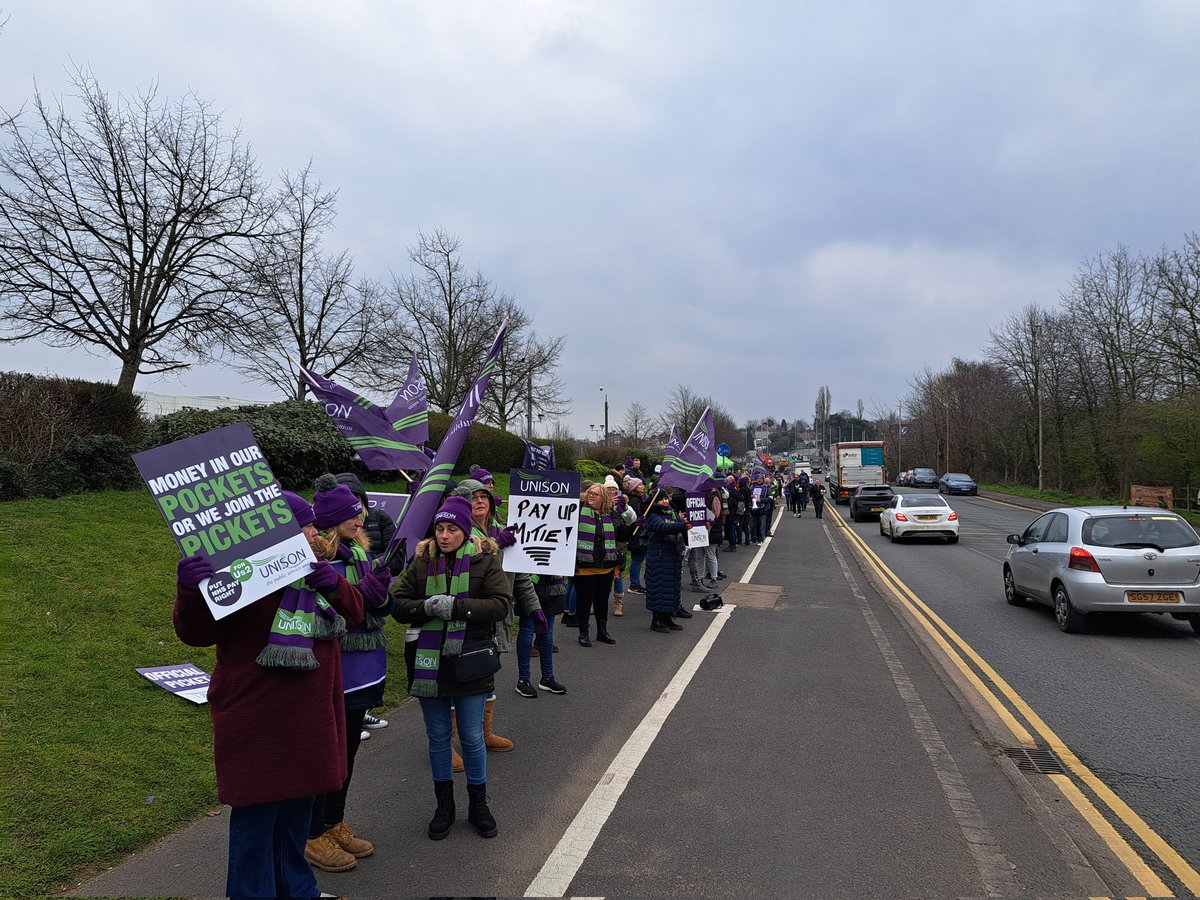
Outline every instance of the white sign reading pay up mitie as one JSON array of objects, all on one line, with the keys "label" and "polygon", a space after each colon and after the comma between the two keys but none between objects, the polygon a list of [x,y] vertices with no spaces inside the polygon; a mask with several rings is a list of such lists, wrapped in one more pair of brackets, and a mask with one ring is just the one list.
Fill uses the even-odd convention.
[{"label": "white sign reading pay up mitie", "polygon": [[581,477],[580,472],[511,470],[507,525],[514,530],[516,544],[504,551],[503,566],[505,571],[567,576],[574,575],[578,540]]}]

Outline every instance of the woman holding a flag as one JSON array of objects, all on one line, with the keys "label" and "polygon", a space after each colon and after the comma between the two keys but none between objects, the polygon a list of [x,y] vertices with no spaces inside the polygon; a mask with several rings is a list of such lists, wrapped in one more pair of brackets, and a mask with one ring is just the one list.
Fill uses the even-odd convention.
[{"label": "woman holding a flag", "polygon": [[[452,715],[456,718],[466,768],[469,803],[468,819],[481,837],[495,837],[498,828],[486,800],[486,752],[483,729],[485,701],[492,694],[498,657],[495,645],[496,625],[508,616],[513,600],[493,539],[469,540],[473,525],[470,502],[463,497],[449,497],[434,516],[434,539],[420,542],[412,563],[392,589],[398,603],[393,617],[407,625],[405,655],[411,695],[419,699],[426,730],[437,808],[427,830],[431,840],[445,839],[456,817],[452,765]],[[494,659],[496,668],[481,664]]]}]

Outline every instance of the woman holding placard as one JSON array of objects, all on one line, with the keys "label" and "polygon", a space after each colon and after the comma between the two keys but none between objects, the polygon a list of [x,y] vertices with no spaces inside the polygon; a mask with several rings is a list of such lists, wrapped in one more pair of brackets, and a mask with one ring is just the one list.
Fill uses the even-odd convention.
[{"label": "woman holding placard", "polygon": [[494,541],[489,538],[469,539],[473,526],[470,502],[463,497],[449,497],[434,516],[434,539],[420,542],[412,563],[392,588],[398,604],[392,616],[407,625],[405,655],[410,694],[418,698],[425,723],[437,808],[427,830],[431,840],[445,839],[455,819],[452,755],[452,718],[456,718],[466,769],[469,800],[468,819],[481,837],[495,837],[498,828],[486,800],[486,752],[483,730],[484,703],[494,689],[494,675],[500,666],[495,640],[496,624],[506,619],[513,601]]},{"label": "woman holding placard", "polygon": [[[312,897],[320,892],[304,853],[315,796],[338,790],[346,777],[345,730],[339,639],[347,625],[355,626],[363,619],[363,595],[325,561],[314,562],[308,577],[214,621],[199,586],[214,574],[211,564],[199,555],[180,560],[173,618],[176,634],[187,646],[216,646],[216,664],[208,691],[219,802],[231,805],[226,897]],[[283,495],[296,521],[312,543],[316,535],[313,510],[305,499],[286,490]]]}]

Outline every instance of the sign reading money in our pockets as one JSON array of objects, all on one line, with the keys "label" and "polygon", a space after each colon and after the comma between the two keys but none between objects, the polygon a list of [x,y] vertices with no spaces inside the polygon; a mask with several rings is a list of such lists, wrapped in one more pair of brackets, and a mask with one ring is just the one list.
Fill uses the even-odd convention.
[{"label": "sign reading money in our pockets", "polygon": [[199,585],[214,619],[220,619],[309,573],[314,555],[247,423],[240,422],[136,454],[132,457],[184,556],[202,555],[217,573]]},{"label": "sign reading money in our pockets", "polygon": [[685,499],[685,513],[688,521],[692,526],[687,533],[688,547],[708,547],[710,542],[707,526],[706,492],[687,492]]},{"label": "sign reading money in our pockets", "polygon": [[505,571],[557,575],[574,575],[578,532],[581,474],[577,472],[552,470],[534,471],[513,469],[510,476],[507,525],[513,530],[516,543],[504,552],[503,567]]}]

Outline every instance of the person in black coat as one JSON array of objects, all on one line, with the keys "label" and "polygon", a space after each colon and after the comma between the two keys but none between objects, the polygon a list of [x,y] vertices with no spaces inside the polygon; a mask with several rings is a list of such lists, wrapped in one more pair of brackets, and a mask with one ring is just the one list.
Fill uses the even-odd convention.
[{"label": "person in black coat", "polygon": [[813,504],[815,517],[818,519],[822,518],[824,503],[825,502],[824,493],[821,483],[817,481],[813,481],[810,487],[810,494]]},{"label": "person in black coat", "polygon": [[[661,632],[683,630],[674,620],[674,616],[681,607],[681,585],[683,549],[686,545],[686,531],[690,527],[679,510],[674,507],[670,495],[659,492],[648,511],[643,529],[647,540],[645,579],[647,609],[652,613],[652,631]],[[685,495],[679,492],[681,504]]]}]

